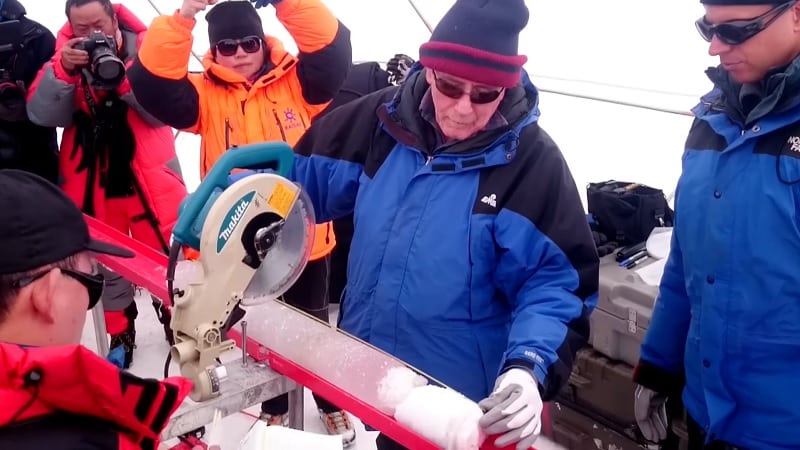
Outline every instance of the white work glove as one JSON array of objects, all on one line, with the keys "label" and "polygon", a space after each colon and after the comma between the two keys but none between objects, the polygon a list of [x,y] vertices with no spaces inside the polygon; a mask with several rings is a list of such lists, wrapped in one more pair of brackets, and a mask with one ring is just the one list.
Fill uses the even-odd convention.
[{"label": "white work glove", "polygon": [[667,397],[643,386],[637,384],[635,392],[635,402],[634,407],[635,419],[644,438],[654,443],[659,443],[667,438],[668,422],[666,408],[666,403]]},{"label": "white work glove", "polygon": [[478,403],[484,413],[479,421],[479,425],[488,436],[503,434],[495,440],[495,446],[501,448],[516,443],[516,450],[526,450],[530,448],[539,436],[541,429],[541,415],[543,408],[543,404],[536,381],[530,371],[517,368],[512,368],[505,372],[497,379],[493,393],[487,398]]}]

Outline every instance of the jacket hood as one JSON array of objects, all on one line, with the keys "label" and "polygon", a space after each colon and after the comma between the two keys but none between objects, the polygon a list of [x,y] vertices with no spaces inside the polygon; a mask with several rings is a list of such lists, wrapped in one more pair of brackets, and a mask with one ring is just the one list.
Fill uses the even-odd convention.
[{"label": "jacket hood", "polygon": [[[287,52],[283,44],[279,39],[269,35],[265,35],[264,37],[269,53],[271,69],[254,83],[254,87],[258,87],[266,85],[280,78],[299,62],[296,57]],[[249,83],[249,81],[242,76],[231,69],[222,66],[215,61],[210,49],[204,55],[202,63],[207,75],[212,78],[221,82],[230,84],[241,83]]]},{"label": "jacket hood", "polygon": [[112,364],[80,345],[52,347],[25,348],[12,344],[0,344],[0,396],[3,400],[3,406],[0,410],[0,427],[29,420],[59,412],[98,418],[119,426],[124,434],[136,442],[144,440],[159,440],[159,436],[169,419],[192,389],[192,383],[187,379],[175,377],[164,380],[142,379],[120,370]]},{"label": "jacket hood", "polygon": [[[418,61],[410,70],[405,81],[397,91],[391,101],[384,105],[386,115],[392,120],[383,120],[388,130],[402,142],[431,151],[430,132],[431,125],[419,115],[419,106],[425,94],[431,86],[427,83],[422,66]],[[516,88],[508,89],[498,109],[508,123],[507,127],[485,133],[479,133],[475,137],[450,145],[447,152],[454,153],[481,148],[497,138],[500,134],[513,130],[518,133],[521,128],[537,121],[540,114],[538,106],[539,100],[538,90],[531,81],[526,71],[523,70],[521,82]],[[409,141],[409,136],[414,136],[413,142]],[[404,134],[406,139],[401,138]]]}]

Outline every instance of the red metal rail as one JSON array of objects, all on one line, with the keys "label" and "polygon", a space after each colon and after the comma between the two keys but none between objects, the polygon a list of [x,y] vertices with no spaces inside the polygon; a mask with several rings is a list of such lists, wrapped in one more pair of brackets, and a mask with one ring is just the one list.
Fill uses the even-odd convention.
[{"label": "red metal rail", "polygon": [[[247,345],[248,353],[257,361],[267,361],[273,370],[308,388],[349,412],[405,447],[417,450],[438,450],[438,446],[398,422],[392,417],[382,412],[372,405],[368,404],[282,356],[270,350],[248,336]],[[166,255],[145,245],[93,218],[85,216],[92,237],[121,246],[132,251],[136,256],[130,259],[98,255],[98,260],[110,269],[139,286],[143,287],[166,304],[171,306],[165,280],[168,259]],[[236,329],[231,329],[227,335],[241,348],[241,333]],[[490,437],[480,450],[510,450],[513,446],[497,449]]]}]

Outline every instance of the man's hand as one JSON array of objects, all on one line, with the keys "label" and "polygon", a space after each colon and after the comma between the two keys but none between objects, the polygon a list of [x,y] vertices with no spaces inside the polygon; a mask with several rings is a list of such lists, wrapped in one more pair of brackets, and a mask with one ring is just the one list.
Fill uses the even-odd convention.
[{"label": "man's hand", "polygon": [[250,0],[251,3],[254,3],[254,6],[256,9],[264,7],[270,4],[274,5],[280,2],[282,0]]},{"label": "man's hand", "polygon": [[204,11],[208,6],[216,4],[218,0],[184,0],[179,12],[181,16],[187,19],[193,19],[199,11]]},{"label": "man's hand", "polygon": [[517,368],[512,368],[502,374],[496,381],[494,392],[487,398],[481,401],[478,405],[486,412],[478,423],[488,436],[502,434],[495,442],[495,446],[500,448],[516,443],[516,450],[526,450],[530,448],[538,437],[541,430],[541,414],[543,407],[536,380],[529,371]]},{"label": "man's hand", "polygon": [[668,423],[666,408],[666,403],[667,397],[643,386],[637,385],[635,392],[635,402],[634,407],[635,419],[644,438],[654,443],[658,443],[666,439],[667,435]]},{"label": "man's hand", "polygon": [[79,43],[83,42],[86,39],[82,37],[77,37],[68,41],[61,50],[61,65],[67,72],[73,74],[76,72],[77,68],[85,66],[89,64],[89,55],[87,51],[81,49],[75,48]]}]

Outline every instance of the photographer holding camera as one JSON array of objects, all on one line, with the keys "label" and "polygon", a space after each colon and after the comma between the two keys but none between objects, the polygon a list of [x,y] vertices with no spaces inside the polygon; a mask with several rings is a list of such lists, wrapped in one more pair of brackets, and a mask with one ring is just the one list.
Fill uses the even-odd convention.
[{"label": "photographer holding camera", "polygon": [[19,169],[34,173],[54,182],[58,180],[58,147],[56,129],[52,127],[41,127],[28,120],[26,109],[26,93],[40,68],[53,56],[55,49],[55,38],[50,31],[40,24],[26,17],[25,8],[16,0],[0,0],[0,169]]},{"label": "photographer holding camera", "polygon": [[[68,0],[64,9],[69,22],[58,32],[55,57],[40,70],[28,96],[28,116],[33,122],[43,126],[64,127],[59,160],[65,193],[86,213],[156,249],[166,251],[180,203],[187,194],[175,148],[172,130],[145,112],[138,103],[125,76],[127,66],[135,57],[147,27],[126,8],[106,0]],[[125,351],[124,369],[131,365],[135,340],[134,320],[138,314],[134,300],[134,288],[131,283],[106,270],[106,289],[102,295],[112,350],[122,345]],[[157,315],[164,325],[167,341],[172,338],[169,322],[169,311],[154,298]]]}]

